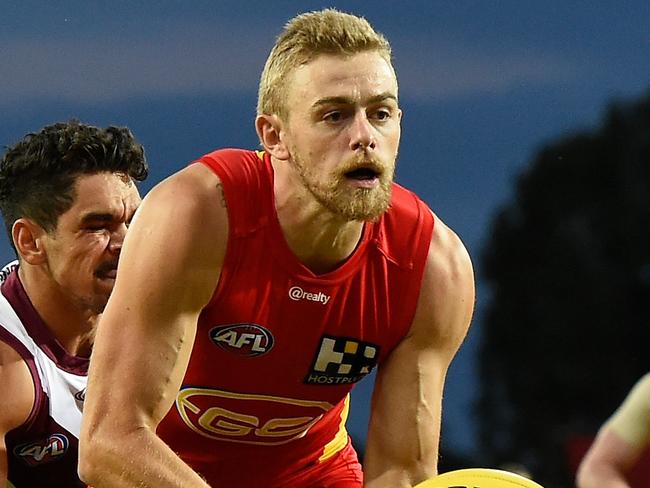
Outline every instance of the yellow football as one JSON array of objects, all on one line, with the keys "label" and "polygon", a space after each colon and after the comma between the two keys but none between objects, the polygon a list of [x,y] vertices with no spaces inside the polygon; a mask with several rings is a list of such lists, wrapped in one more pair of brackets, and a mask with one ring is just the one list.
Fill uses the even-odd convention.
[{"label": "yellow football", "polygon": [[544,488],[535,482],[522,476],[503,470],[484,468],[469,468],[456,470],[444,473],[418,484],[413,488]]}]

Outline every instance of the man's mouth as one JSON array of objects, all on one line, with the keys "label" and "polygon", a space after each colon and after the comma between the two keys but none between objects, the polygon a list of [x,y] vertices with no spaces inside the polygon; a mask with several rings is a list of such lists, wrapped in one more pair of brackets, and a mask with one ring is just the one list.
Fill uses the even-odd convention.
[{"label": "man's mouth", "polygon": [[95,274],[99,279],[106,280],[110,279],[111,280],[115,280],[117,273],[117,263],[107,263],[96,270]]},{"label": "man's mouth", "polygon": [[103,273],[102,273],[101,277],[105,279],[115,279],[117,275],[117,270],[115,269],[111,270],[109,270]]},{"label": "man's mouth", "polygon": [[379,180],[381,173],[379,170],[372,166],[363,166],[344,173],[346,180],[356,187],[365,188],[372,188],[379,184]]},{"label": "man's mouth", "polygon": [[364,180],[368,180],[376,178],[380,175],[378,172],[371,168],[365,167],[361,168],[358,168],[349,172],[345,173],[345,177],[352,179]]}]

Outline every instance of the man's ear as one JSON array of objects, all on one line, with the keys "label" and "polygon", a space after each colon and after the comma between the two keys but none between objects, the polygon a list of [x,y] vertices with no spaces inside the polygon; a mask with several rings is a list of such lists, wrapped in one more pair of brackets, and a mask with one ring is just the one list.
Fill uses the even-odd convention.
[{"label": "man's ear", "polygon": [[28,219],[20,218],[13,223],[12,230],[12,237],[14,245],[21,259],[30,264],[35,265],[39,265],[46,261],[47,257],[44,243],[47,233],[41,226]]},{"label": "man's ear", "polygon": [[272,156],[279,160],[289,160],[289,151],[283,137],[283,124],[279,117],[275,115],[261,114],[256,117],[255,125],[257,133],[261,143],[266,151]]}]

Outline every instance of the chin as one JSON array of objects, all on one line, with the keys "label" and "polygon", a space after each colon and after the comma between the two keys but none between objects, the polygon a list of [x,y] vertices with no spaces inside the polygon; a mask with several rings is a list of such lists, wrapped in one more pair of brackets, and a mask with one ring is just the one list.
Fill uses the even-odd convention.
[{"label": "chin", "polygon": [[101,287],[101,289],[96,291],[93,295],[88,297],[86,303],[89,309],[98,314],[103,312],[108,302],[112,289],[112,287],[105,289],[107,287]]},{"label": "chin", "polygon": [[361,202],[357,201],[350,205],[340,208],[339,214],[347,220],[349,221],[372,222],[376,221],[385,213],[389,206],[388,202],[379,204],[379,202]]}]

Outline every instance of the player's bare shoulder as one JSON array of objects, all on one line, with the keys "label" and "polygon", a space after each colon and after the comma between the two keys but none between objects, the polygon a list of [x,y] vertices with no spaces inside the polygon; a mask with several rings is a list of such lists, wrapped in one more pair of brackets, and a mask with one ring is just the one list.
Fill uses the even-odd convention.
[{"label": "player's bare shoulder", "polygon": [[[113,302],[130,303],[139,287],[147,287],[151,292],[180,293],[182,289],[192,292],[182,294],[192,301],[204,305],[210,297],[218,279],[228,243],[228,219],[227,210],[222,203],[218,177],[210,170],[200,164],[192,164],[157,184],[144,198],[131,223],[121,252],[116,285],[111,298]],[[128,269],[129,281],[120,280],[120,269]]]},{"label": "player's bare shoulder", "polygon": [[156,199],[156,205],[166,202],[170,206],[180,205],[186,211],[200,211],[201,209],[210,210],[217,204],[217,208],[226,209],[226,204],[222,185],[217,175],[205,165],[198,163],[190,165],[168,177],[155,186],[145,199]]},{"label": "player's bare shoulder", "polygon": [[5,342],[0,341],[0,387],[4,391],[12,391],[11,395],[7,395],[0,404],[0,431],[5,432],[20,425],[28,419],[34,400],[34,384],[28,366],[15,349]]},{"label": "player's bare shoulder", "polygon": [[435,215],[435,224],[424,273],[414,328],[414,332],[418,333],[423,340],[432,344],[449,344],[452,349],[458,346],[466,334],[473,313],[475,297],[475,286],[473,266],[469,254],[458,235]]},{"label": "player's bare shoulder", "polygon": [[189,238],[197,245],[202,238],[212,241],[212,245],[218,245],[220,240],[225,244],[228,226],[227,207],[222,186],[218,176],[203,164],[196,163],[190,165],[165,179],[155,186],[145,197],[133,223],[145,218],[149,222],[168,226],[170,233],[180,239]]},{"label": "player's bare shoulder", "polygon": [[457,284],[463,287],[464,282],[471,277],[471,284],[473,287],[473,268],[470,256],[466,248],[458,235],[439,218],[435,215],[435,225],[427,263],[427,268],[429,272],[436,273],[438,278],[442,278],[444,282],[451,282],[448,284]]}]

